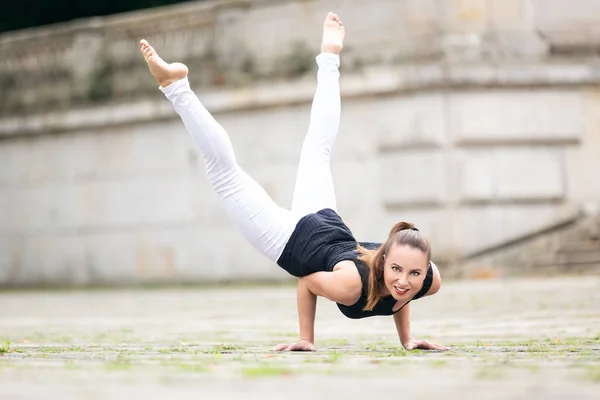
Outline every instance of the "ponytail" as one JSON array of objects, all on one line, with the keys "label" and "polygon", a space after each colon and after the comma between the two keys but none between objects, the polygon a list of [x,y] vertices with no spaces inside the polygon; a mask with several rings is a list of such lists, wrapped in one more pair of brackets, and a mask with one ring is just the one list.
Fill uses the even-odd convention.
[{"label": "ponytail", "polygon": [[413,223],[409,222],[402,221],[397,223],[393,226],[393,227],[390,232],[389,237],[392,237],[394,234],[403,230],[409,229],[418,231],[418,230]]}]

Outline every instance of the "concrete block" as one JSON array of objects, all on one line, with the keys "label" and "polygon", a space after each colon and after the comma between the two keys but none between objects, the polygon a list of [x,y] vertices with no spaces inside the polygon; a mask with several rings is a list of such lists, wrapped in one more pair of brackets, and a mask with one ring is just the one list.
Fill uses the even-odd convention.
[{"label": "concrete block", "polygon": [[535,11],[535,20],[536,28],[540,29],[542,32],[546,29],[552,30],[573,31],[588,31],[597,27],[600,22],[600,3],[595,0],[579,0],[576,7],[569,3],[561,0],[530,0],[533,4]]},{"label": "concrete block", "polygon": [[[175,172],[188,171],[190,163],[190,152],[194,150],[193,143],[180,119],[176,119],[173,121],[161,122],[149,124],[142,124],[135,126],[115,127],[103,133],[102,151],[109,158],[120,151],[124,153],[121,159],[117,159],[113,171],[121,173],[137,172],[152,173]],[[122,143],[114,139],[115,135],[122,138]]]},{"label": "concrete block", "polygon": [[150,125],[136,125],[101,131],[92,130],[42,137],[35,140],[19,140],[3,149],[6,153],[10,169],[3,170],[0,180],[37,182],[64,181],[94,177],[112,177],[119,174],[162,173],[169,171],[183,171],[189,169],[189,158],[188,153],[193,147],[181,121],[175,123],[167,124],[161,122]]},{"label": "concrete block", "polygon": [[16,206],[13,201],[11,201],[10,197],[13,193],[12,189],[4,188],[0,186],[0,233],[6,233],[10,232],[13,225],[12,220],[12,209]]},{"label": "concrete block", "polygon": [[495,168],[497,164],[493,160],[494,150],[489,151],[461,151],[456,157],[459,187],[459,197],[464,201],[490,201],[496,197],[496,174],[498,173]]},{"label": "concrete block", "polygon": [[496,194],[499,199],[532,199],[536,200],[547,199],[561,199],[565,196],[566,183],[564,179],[564,153],[562,149],[552,149],[537,151],[515,149],[510,151],[503,151],[497,150],[494,155],[495,171],[497,171],[496,180]]},{"label": "concrete block", "polygon": [[19,250],[20,258],[16,263],[14,273],[12,274],[13,284],[44,285],[85,284],[90,282],[89,270],[87,268],[86,248],[83,238],[74,234],[51,234],[45,235],[27,236],[22,242],[22,246]]},{"label": "concrete block", "polygon": [[169,223],[189,221],[194,218],[194,210],[192,206],[191,184],[188,178],[179,176],[165,175],[144,177],[137,179],[127,179],[108,181],[91,181],[83,183],[77,187],[75,200],[78,222],[84,226],[137,225],[147,223]]},{"label": "concrete block", "polygon": [[138,250],[136,244],[136,232],[122,230],[118,231],[97,232],[87,236],[85,240],[86,254],[86,262],[89,278],[91,282],[102,284],[103,283],[124,284],[141,283],[141,275],[138,269]]},{"label": "concrete block", "polygon": [[409,35],[420,35],[427,33],[439,31],[441,20],[438,10],[438,0],[406,0],[401,2],[403,7],[401,16],[403,24]]},{"label": "concrete block", "polygon": [[212,281],[228,277],[231,273],[232,247],[228,246],[230,237],[234,237],[235,231],[231,228],[216,227],[200,225],[194,226],[187,226],[174,228],[142,229],[126,232],[117,232],[95,233],[86,238],[87,258],[90,278],[96,282],[118,282],[122,283],[165,282]]},{"label": "concrete block", "polygon": [[9,214],[7,230],[16,233],[24,233],[42,229],[58,229],[77,226],[78,220],[78,209],[76,203],[76,192],[73,186],[66,184],[47,184],[30,185],[11,188],[11,192],[8,198],[8,203]]},{"label": "concrete block", "polygon": [[4,141],[0,147],[0,159],[2,163],[2,167],[0,169],[0,187],[6,184],[13,183],[17,183],[23,180],[26,175],[27,168],[29,161],[25,155],[30,153],[31,143],[30,141],[22,140],[16,140],[12,141]]},{"label": "concrete block", "polygon": [[185,177],[163,175],[131,179],[100,181],[87,181],[65,185],[48,184],[15,189],[10,198],[9,208],[11,211],[9,228],[21,232],[40,229],[51,229],[108,226],[128,226],[149,223],[168,223],[188,221],[194,218],[190,181]]},{"label": "concrete block", "polygon": [[376,134],[379,139],[380,149],[384,151],[389,148],[422,147],[439,147],[447,141],[444,107],[445,105],[444,96],[440,94],[426,95],[411,96],[379,99],[372,102],[370,109],[362,113],[353,114],[354,119],[364,118],[370,127],[369,132]]},{"label": "concrete block", "polygon": [[[494,34],[493,40],[489,45],[491,54],[493,58],[503,60],[508,59],[513,60],[520,65],[517,67],[522,67],[524,63],[530,60],[535,61],[541,60],[548,55],[549,47],[547,42],[535,32],[526,30],[513,30],[507,31],[503,30]],[[519,75],[519,68],[516,68],[514,78],[521,78],[521,80],[529,76],[527,72],[522,72]],[[505,78],[501,73],[502,69],[499,70],[498,83],[503,83]]]},{"label": "concrete block", "polygon": [[177,259],[177,279],[188,279],[192,281],[236,280],[234,271],[237,265],[236,255],[241,247],[250,246],[235,228],[232,222],[218,226],[196,225],[185,233],[185,238],[181,238],[186,247],[182,247]]},{"label": "concrete block", "polygon": [[533,22],[529,17],[526,3],[530,0],[492,0],[490,6],[490,28],[494,30],[516,30],[529,29],[533,27]]},{"label": "concrete block", "polygon": [[370,241],[380,231],[380,227],[374,223],[383,209],[383,205],[381,201],[381,194],[378,180],[373,178],[379,175],[380,167],[378,160],[372,159],[366,160],[337,159],[332,166],[332,171],[339,214],[358,240]]},{"label": "concrete block", "polygon": [[220,246],[214,257],[220,260],[224,252],[232,252],[229,256],[230,268],[229,273],[223,278],[233,282],[246,280],[255,281],[272,281],[285,279],[294,280],[289,274],[262,255],[244,239],[237,231],[232,234],[228,234],[220,244]]},{"label": "concrete block", "polygon": [[19,265],[22,252],[19,239],[16,235],[9,233],[0,233],[0,285],[8,285],[14,283],[14,276]]},{"label": "concrete block", "polygon": [[308,106],[286,107],[249,112],[239,112],[234,115],[228,114],[216,115],[218,120],[228,132],[239,164],[243,166],[259,163],[283,163],[288,162],[297,163],[304,138],[307,132],[310,113]]},{"label": "concrete block", "polygon": [[473,142],[479,143],[530,142],[542,142],[569,141],[578,140],[583,130],[583,104],[581,95],[578,91],[564,90],[545,90],[541,91],[496,91],[491,96],[489,92],[483,93],[475,92],[454,94],[449,96],[449,124],[452,136],[458,144]]},{"label": "concrete block", "polygon": [[379,189],[383,203],[393,206],[398,206],[412,204],[440,204],[445,201],[448,190],[447,170],[448,166],[446,155],[438,151],[416,151],[381,155],[381,170],[379,174]]},{"label": "concrete block", "polygon": [[497,149],[463,150],[457,156],[459,178],[460,196],[462,201],[521,201],[525,200],[533,201],[561,199],[565,196],[566,186],[564,172],[564,151],[560,149],[547,148],[535,149],[495,148]]},{"label": "concrete block", "polygon": [[576,202],[582,202],[584,208],[588,209],[593,213],[600,213],[600,178],[598,174],[600,168],[600,91],[593,89],[588,89],[585,94],[585,130],[582,135],[581,140],[581,145],[567,148],[565,149],[566,157],[566,174],[568,198]]},{"label": "concrete block", "polygon": [[473,254],[534,233],[552,226],[576,215],[578,209],[567,205],[553,204],[535,204],[523,205],[506,205],[472,206],[459,209],[457,213],[457,225],[454,230],[456,237],[456,249],[463,255]]},{"label": "concrete block", "polygon": [[447,31],[458,32],[481,32],[486,30],[489,26],[490,13],[491,13],[489,1],[485,0],[460,0],[451,2],[442,2],[441,7],[445,16],[445,27]]}]

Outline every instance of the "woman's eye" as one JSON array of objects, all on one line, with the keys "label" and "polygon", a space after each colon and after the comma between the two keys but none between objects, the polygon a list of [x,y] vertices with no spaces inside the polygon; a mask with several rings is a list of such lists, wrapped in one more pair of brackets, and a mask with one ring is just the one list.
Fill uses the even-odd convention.
[{"label": "woman's eye", "polygon": [[412,274],[414,276],[419,276],[420,274],[421,273],[417,271],[413,271]]},{"label": "woman's eye", "polygon": [[399,270],[399,268],[395,266],[392,266],[392,270],[395,272],[398,272]]}]

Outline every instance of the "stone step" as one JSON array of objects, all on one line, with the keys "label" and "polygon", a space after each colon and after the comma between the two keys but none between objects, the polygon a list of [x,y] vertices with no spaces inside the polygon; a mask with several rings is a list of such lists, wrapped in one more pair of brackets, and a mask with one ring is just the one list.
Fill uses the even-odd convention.
[{"label": "stone step", "polygon": [[561,245],[557,251],[559,253],[584,252],[600,252],[600,240],[595,240],[589,239],[591,240],[585,240],[574,242],[568,243]]},{"label": "stone step", "polygon": [[590,252],[585,252],[573,252],[566,254],[564,254],[558,257],[559,262],[570,264],[586,264],[600,263],[600,251]]}]

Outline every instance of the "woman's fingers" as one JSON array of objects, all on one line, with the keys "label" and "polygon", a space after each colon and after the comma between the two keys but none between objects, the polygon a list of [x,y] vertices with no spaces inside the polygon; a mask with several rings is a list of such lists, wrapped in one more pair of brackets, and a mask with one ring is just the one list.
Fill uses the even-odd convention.
[{"label": "woman's fingers", "polygon": [[278,345],[273,348],[274,351],[315,351],[316,347],[311,343],[305,342],[295,342],[297,343],[286,344],[288,343],[283,343]]},{"label": "woman's fingers", "polygon": [[283,351],[287,349],[290,345],[285,343],[283,343],[278,345],[273,348],[274,351]]},{"label": "woman's fingers", "polygon": [[449,350],[449,348],[439,344],[435,343],[429,343],[431,347],[430,348],[430,349],[435,350]]}]

